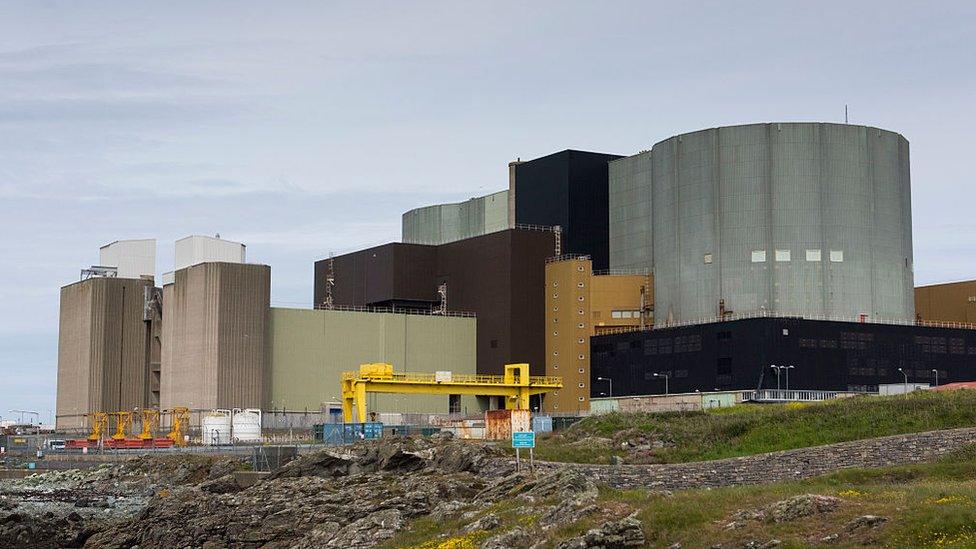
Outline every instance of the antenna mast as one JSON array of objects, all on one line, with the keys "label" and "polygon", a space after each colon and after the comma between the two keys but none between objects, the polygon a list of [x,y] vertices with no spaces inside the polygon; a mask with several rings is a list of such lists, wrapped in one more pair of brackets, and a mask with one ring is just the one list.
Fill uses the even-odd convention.
[{"label": "antenna mast", "polygon": [[447,283],[443,281],[438,287],[438,293],[440,300],[439,306],[435,309],[434,314],[442,315],[446,315],[448,310],[447,305]]},{"label": "antenna mast", "polygon": [[328,269],[326,277],[325,294],[324,308],[328,310],[334,310],[333,289],[335,285],[334,262],[334,254],[330,251],[328,262]]}]

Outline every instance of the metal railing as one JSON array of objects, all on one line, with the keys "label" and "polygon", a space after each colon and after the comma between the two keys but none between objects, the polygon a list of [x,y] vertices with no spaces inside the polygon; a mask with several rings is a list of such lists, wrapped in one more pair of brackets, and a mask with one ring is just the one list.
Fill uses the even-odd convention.
[{"label": "metal railing", "polygon": [[880,324],[963,329],[976,330],[976,324],[969,323],[874,317],[847,317],[841,316],[793,314],[786,312],[773,312],[761,310],[754,312],[727,314],[723,317],[718,316],[706,317],[683,321],[666,321],[656,322],[654,326],[638,327],[626,327],[612,328],[603,333],[623,333],[646,330],[657,330],[739,320],[762,318],[793,319],[868,324]]},{"label": "metal railing", "polygon": [[[513,385],[507,381],[504,375],[458,374],[453,374],[449,377],[438,378],[438,374],[428,373],[393,373],[391,377],[379,376],[363,376],[359,371],[347,371],[342,373],[341,380],[365,379],[369,381],[377,381],[399,383],[416,383],[449,385],[454,384],[477,385]],[[561,386],[561,377],[555,376],[529,376],[529,386]],[[518,377],[515,378],[517,384]]]},{"label": "metal railing", "polygon": [[650,271],[646,269],[641,269],[633,268],[629,269],[617,268],[605,269],[595,270],[591,273],[596,276],[643,276],[645,277],[650,275]]},{"label": "metal railing", "polygon": [[807,390],[767,389],[760,389],[762,390],[742,391],[742,400],[756,402],[812,402],[823,401],[837,398],[840,395],[846,395],[851,393],[839,391]]},{"label": "metal railing", "polygon": [[546,264],[565,261],[578,260],[576,261],[590,260],[591,256],[583,254],[562,254],[562,255],[550,257],[546,258]]},{"label": "metal railing", "polygon": [[404,308],[390,307],[362,306],[334,305],[330,308],[322,304],[316,304],[312,308],[316,310],[331,310],[349,312],[384,313],[411,315],[475,318],[477,313],[466,311],[455,311],[439,312],[432,310],[421,309],[402,307]]}]

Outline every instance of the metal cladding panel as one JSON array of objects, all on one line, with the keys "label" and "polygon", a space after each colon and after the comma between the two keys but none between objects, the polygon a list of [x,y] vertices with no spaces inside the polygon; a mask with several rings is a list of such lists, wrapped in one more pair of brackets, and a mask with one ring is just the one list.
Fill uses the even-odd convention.
[{"label": "metal cladding panel", "polygon": [[193,235],[176,241],[175,250],[175,271],[205,262],[244,263],[246,259],[246,249],[244,244],[207,236]]},{"label": "metal cladding panel", "polygon": [[402,239],[404,243],[439,245],[503,230],[509,228],[508,191],[504,190],[484,196],[470,199],[463,202],[434,205],[410,210],[402,215]]},{"label": "metal cladding panel", "polygon": [[144,288],[153,285],[149,280],[110,278],[92,278],[61,288],[57,404],[57,427],[62,428],[80,428],[85,426],[84,414],[96,411],[116,411],[146,406],[149,395],[148,382],[149,356],[147,324],[143,320]]},{"label": "metal cladding panel", "polygon": [[120,240],[101,247],[100,252],[99,265],[117,267],[117,278],[155,278],[156,239],[140,239],[138,240]]},{"label": "metal cladding panel", "polygon": [[267,349],[266,341],[270,300],[270,268],[265,265],[230,263],[203,263],[176,271],[174,284],[166,286],[164,293],[164,337],[170,341],[163,341],[160,400],[162,407],[186,406],[195,411],[217,408],[266,408],[269,394]]},{"label": "metal cladding panel", "polygon": [[970,324],[976,324],[976,280],[933,285],[915,288],[915,299],[916,313],[921,320],[927,321],[954,322]]},{"label": "metal cladding panel", "polygon": [[[470,318],[336,311],[271,308],[269,344],[271,351],[271,404],[273,408],[318,410],[323,402],[340,402],[340,376],[343,371],[356,371],[362,363],[384,362],[392,364],[395,370],[427,372],[443,370],[467,374],[476,373],[476,319]],[[449,400],[446,396],[430,395],[396,395],[379,394],[370,397],[370,410],[381,412],[449,412]],[[475,398],[467,397],[462,400],[462,409],[478,410]]]},{"label": "metal cladding panel", "polygon": [[609,162],[609,264],[611,269],[652,269],[653,241],[651,233],[651,156],[650,151]]},{"label": "metal cladding panel", "polygon": [[[880,384],[904,382],[899,367],[907,371],[910,382],[934,382],[934,370],[939,370],[939,383],[976,379],[976,330],[897,325],[809,320],[794,318],[758,318],[598,336],[591,338],[592,368],[591,378],[604,377],[612,379],[614,396],[661,394],[665,391],[663,379],[653,373],[668,373],[670,391],[674,393],[719,390],[776,389],[777,379],[771,364],[795,366],[789,372],[789,388],[798,390],[875,391]],[[786,372],[781,375],[780,387],[786,388]]]},{"label": "metal cladding panel", "polygon": [[914,317],[908,143],[897,133],[861,126],[807,123],[774,123],[711,129],[673,137],[654,146],[651,153],[652,232],[656,314],[658,321],[691,321],[717,317],[721,298],[727,309],[739,313],[764,312],[811,317],[910,319]]},{"label": "metal cladding panel", "polygon": [[[334,299],[336,304],[357,306],[394,304],[399,307],[429,308],[437,302],[437,287],[442,283],[448,284],[448,308],[453,311],[474,312],[478,318],[478,372],[488,374],[501,374],[506,363],[530,362],[533,375],[541,375],[544,370],[544,305],[542,292],[545,260],[554,253],[554,234],[549,231],[515,229],[502,231],[437,246],[406,244],[391,244],[333,258],[335,277]],[[321,260],[315,263],[315,303],[322,303],[328,260]],[[374,294],[366,287],[372,277],[392,281],[390,294]],[[393,262],[382,261],[374,266],[369,262],[373,254],[386,247],[396,250]],[[377,274],[368,273],[375,267]]]},{"label": "metal cladding panel", "polygon": [[516,165],[515,192],[516,223],[549,226],[561,226],[563,230],[562,253],[591,255],[595,269],[606,269],[609,265],[608,162],[621,157],[614,155],[572,150],[566,150]]}]

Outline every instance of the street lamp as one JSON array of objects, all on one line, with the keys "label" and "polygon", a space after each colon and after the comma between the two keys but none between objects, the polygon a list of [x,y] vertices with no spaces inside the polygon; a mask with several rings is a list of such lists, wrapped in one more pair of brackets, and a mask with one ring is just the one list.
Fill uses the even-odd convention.
[{"label": "street lamp", "polygon": [[782,367],[774,364],[773,363],[770,367],[776,372],[777,378],[777,390],[778,392],[781,388],[780,383],[780,375]]},{"label": "street lamp", "polygon": [[665,381],[665,395],[669,395],[669,374],[663,373],[654,373],[653,376],[656,377],[663,377]]},{"label": "street lamp", "polygon": [[902,368],[898,368],[898,371],[902,373],[904,377],[904,393],[907,397],[908,391],[908,379],[907,372]]},{"label": "street lamp", "polygon": [[612,379],[608,378],[599,377],[595,378],[599,381],[607,381],[609,385],[609,397],[612,397]]},{"label": "street lamp", "polygon": [[784,368],[786,371],[786,378],[785,382],[786,386],[786,390],[789,391],[789,370],[794,368],[793,364],[788,366],[784,366],[780,368]]},{"label": "street lamp", "polygon": [[932,371],[935,375],[935,387],[939,387],[938,370],[936,369],[932,369]]}]

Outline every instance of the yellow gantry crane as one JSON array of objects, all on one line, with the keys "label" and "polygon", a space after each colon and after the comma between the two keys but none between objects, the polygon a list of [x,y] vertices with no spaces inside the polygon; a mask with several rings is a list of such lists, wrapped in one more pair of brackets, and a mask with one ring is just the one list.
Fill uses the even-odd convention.
[{"label": "yellow gantry crane", "polygon": [[178,446],[186,446],[186,439],[184,438],[183,429],[189,427],[190,413],[189,409],[185,407],[174,407],[171,412],[171,429],[167,436]]},{"label": "yellow gantry crane", "polygon": [[433,394],[452,395],[503,396],[505,400],[507,409],[529,409],[529,396],[562,388],[561,378],[553,376],[529,376],[529,364],[506,364],[503,376],[459,374],[449,372],[427,373],[394,373],[392,364],[384,363],[361,364],[359,372],[344,372],[341,376],[343,418],[345,422],[352,422],[354,405],[359,423],[365,423],[367,415],[366,393]]},{"label": "yellow gantry crane", "polygon": [[88,440],[96,442],[101,440],[103,433],[108,430],[108,414],[104,412],[95,412],[90,414],[92,429],[91,433],[88,437]]},{"label": "yellow gantry crane", "polygon": [[141,417],[142,431],[137,437],[142,440],[152,440],[159,425],[160,412],[157,410],[149,408],[145,408],[141,410]]},{"label": "yellow gantry crane", "polygon": [[128,431],[131,431],[133,420],[133,413],[130,411],[120,411],[118,412],[113,412],[111,415],[116,417],[116,431],[111,438],[114,440],[126,440]]}]

